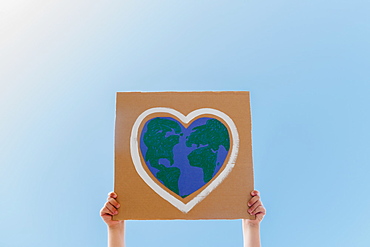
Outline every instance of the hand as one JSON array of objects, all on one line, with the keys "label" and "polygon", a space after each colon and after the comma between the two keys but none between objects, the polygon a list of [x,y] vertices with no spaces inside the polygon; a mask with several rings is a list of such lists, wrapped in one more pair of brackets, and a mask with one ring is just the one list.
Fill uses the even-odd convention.
[{"label": "hand", "polygon": [[263,219],[266,214],[266,210],[263,205],[261,201],[260,196],[258,191],[255,190],[251,192],[251,194],[252,198],[249,200],[248,204],[249,210],[248,208],[248,212],[250,215],[254,215],[257,217],[253,220],[245,220],[246,222],[247,223],[251,225],[258,225]]},{"label": "hand", "polygon": [[124,221],[122,220],[113,220],[112,217],[113,215],[117,215],[118,213],[117,209],[121,206],[120,205],[117,201],[116,198],[117,198],[117,194],[114,192],[112,192],[108,194],[108,198],[107,201],[102,209],[101,208],[100,215],[105,223],[109,226],[107,227],[113,228],[123,224]]}]

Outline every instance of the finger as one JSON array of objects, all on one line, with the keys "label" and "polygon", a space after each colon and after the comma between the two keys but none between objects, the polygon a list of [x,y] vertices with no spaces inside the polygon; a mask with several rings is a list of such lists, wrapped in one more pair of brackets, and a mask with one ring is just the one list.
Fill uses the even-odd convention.
[{"label": "finger", "polygon": [[260,200],[260,196],[258,195],[253,196],[249,201],[248,204],[249,208],[250,207],[256,203],[256,202]]},{"label": "finger", "polygon": [[105,204],[105,206],[109,211],[112,215],[114,215],[118,213],[116,208],[111,204],[108,202]]},{"label": "finger", "polygon": [[255,211],[256,208],[262,205],[262,202],[260,201],[258,201],[252,205],[248,210],[249,213],[253,213],[251,212]]},{"label": "finger", "polygon": [[259,213],[255,215],[257,221],[258,220],[260,223],[262,221],[265,215],[265,213]]},{"label": "finger", "polygon": [[260,214],[265,215],[266,211],[262,204],[260,205],[254,209],[251,213],[253,215],[255,215]]},{"label": "finger", "polygon": [[255,190],[253,190],[252,192],[251,190],[251,194],[250,192],[251,196],[257,196],[258,195],[259,196],[260,195],[259,191]]},{"label": "finger", "polygon": [[101,209],[100,214],[102,216],[112,216],[112,214],[110,210],[106,207],[105,206]]},{"label": "finger", "polygon": [[116,193],[115,192],[111,192],[109,193],[108,194],[108,199],[111,198],[115,198],[116,199],[118,197]]},{"label": "finger", "polygon": [[121,205],[117,202],[118,201],[113,198],[109,198],[108,201],[111,205],[118,209],[120,206]]}]

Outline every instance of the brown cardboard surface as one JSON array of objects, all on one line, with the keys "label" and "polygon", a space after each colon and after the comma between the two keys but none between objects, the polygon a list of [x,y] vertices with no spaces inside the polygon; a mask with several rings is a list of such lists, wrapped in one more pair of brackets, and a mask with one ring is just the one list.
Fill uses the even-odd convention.
[{"label": "brown cardboard surface", "polygon": [[[118,200],[121,205],[118,215],[113,218],[117,220],[126,219],[137,220],[170,219],[228,219],[255,218],[247,213],[247,203],[250,198],[250,191],[254,189],[251,136],[251,118],[249,92],[231,92],[117,92],[116,107],[115,148],[115,170],[114,189],[118,196]],[[169,189],[163,184],[151,173],[146,165],[140,146],[134,144],[136,139],[140,144],[140,135],[145,123],[156,117],[170,117],[178,121],[186,128],[199,118],[210,117],[219,120],[228,130],[230,137],[230,149],[223,165],[216,175],[205,185],[188,196],[183,198]],[[186,118],[190,122],[183,121],[187,115],[194,116],[194,119]],[[159,108],[171,109],[171,111],[163,112]],[[139,169],[145,175],[146,181],[139,173]],[[203,110],[197,117],[197,112],[205,108],[209,110]],[[232,150],[237,150],[237,155],[233,155]],[[232,155],[236,162],[230,162]],[[154,184],[156,190],[148,184]],[[167,196],[170,200],[164,198],[163,194]],[[230,124],[230,118],[235,127]],[[178,115],[172,113],[174,109]],[[233,167],[227,163],[234,163]],[[220,111],[219,115],[214,115]],[[137,132],[137,136],[132,134]],[[136,154],[133,150],[138,150]],[[209,191],[212,186],[213,190]]]}]

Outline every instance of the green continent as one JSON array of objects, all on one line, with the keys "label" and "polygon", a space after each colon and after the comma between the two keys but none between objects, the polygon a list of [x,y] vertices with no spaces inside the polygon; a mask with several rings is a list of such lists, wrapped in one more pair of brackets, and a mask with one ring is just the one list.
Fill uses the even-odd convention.
[{"label": "green continent", "polygon": [[[171,166],[174,162],[173,157],[173,147],[179,143],[179,134],[181,133],[181,129],[178,123],[174,121],[166,119],[159,118],[155,118],[149,121],[147,126],[147,130],[144,135],[143,140],[148,149],[145,155],[145,160],[150,162],[151,166],[159,170],[156,176],[165,186],[177,194],[179,194],[178,181],[181,173],[179,168],[175,167],[167,167],[159,163],[159,159],[165,159],[169,160]],[[173,135],[166,136],[167,133],[173,131],[177,134]]]},{"label": "green continent", "polygon": [[[230,143],[229,134],[227,128],[219,121],[215,119],[210,119],[203,125],[195,127],[186,142],[187,147],[191,147],[194,143],[198,148],[193,151],[188,155],[188,159],[191,166],[199,167],[203,169],[203,179],[205,183],[209,182],[212,178],[216,167],[217,157],[218,151],[221,144],[228,151],[230,147]],[[200,145],[205,146],[199,148]]]},{"label": "green continent", "polygon": [[180,169],[176,167],[166,167],[163,165],[159,164],[160,170],[161,171],[157,172],[156,176],[159,180],[163,182],[166,187],[177,194],[179,194],[179,188],[178,183],[180,175]]},{"label": "green continent", "polygon": [[199,167],[203,169],[203,179],[205,183],[209,182],[212,178],[216,167],[217,156],[217,152],[213,152],[210,147],[202,147],[192,151],[188,156],[188,158],[190,165],[195,167]]},{"label": "green continent", "polygon": [[228,151],[230,147],[229,133],[226,127],[219,121],[215,119],[210,119],[204,125],[198,126],[193,129],[194,130],[188,138],[186,145],[190,148],[193,144],[200,145],[207,145],[214,150],[218,150],[220,145],[224,146],[224,148]]}]

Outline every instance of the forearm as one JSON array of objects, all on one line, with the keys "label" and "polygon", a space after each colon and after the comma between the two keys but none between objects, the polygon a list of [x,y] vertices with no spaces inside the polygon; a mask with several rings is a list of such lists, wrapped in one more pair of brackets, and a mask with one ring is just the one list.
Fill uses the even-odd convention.
[{"label": "forearm", "polygon": [[252,223],[248,220],[247,219],[243,219],[242,222],[243,233],[244,243],[244,247],[259,247],[261,246],[260,239],[260,227],[259,223]]},{"label": "forearm", "polygon": [[123,247],[125,246],[124,239],[124,221],[119,224],[114,226],[115,227],[108,227],[108,247]]}]

